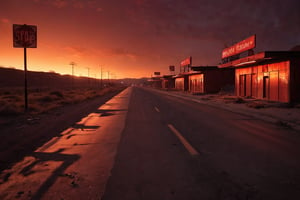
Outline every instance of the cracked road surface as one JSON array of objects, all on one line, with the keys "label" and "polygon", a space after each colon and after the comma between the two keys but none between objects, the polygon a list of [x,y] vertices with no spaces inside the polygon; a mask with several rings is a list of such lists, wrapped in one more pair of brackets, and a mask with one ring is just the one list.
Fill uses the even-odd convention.
[{"label": "cracked road surface", "polygon": [[300,175],[299,168],[300,138],[298,132],[261,121],[251,117],[170,96],[166,96],[153,90],[136,87],[131,87],[120,93],[83,119],[61,133],[60,137],[55,137],[39,148],[34,153],[1,174],[0,199],[71,199],[136,200],[168,199],[172,200],[181,199],[231,199],[235,200],[266,199],[300,199]]}]

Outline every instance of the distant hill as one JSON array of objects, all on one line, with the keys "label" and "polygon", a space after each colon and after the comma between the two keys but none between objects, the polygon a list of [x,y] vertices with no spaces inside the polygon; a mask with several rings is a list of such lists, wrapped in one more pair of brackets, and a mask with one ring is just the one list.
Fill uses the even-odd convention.
[{"label": "distant hill", "polygon": [[[62,89],[76,87],[74,88],[94,87],[92,88],[100,87],[101,83],[100,79],[96,79],[84,77],[73,77],[69,75],[61,75],[57,73],[51,72],[41,72],[27,71],[27,79],[28,87],[37,88],[60,88]],[[0,67],[0,88],[13,87],[20,87],[24,86],[24,71],[19,69],[7,68]],[[106,80],[102,80],[102,85],[115,84],[122,84],[121,83],[128,85],[135,84],[139,84],[143,83],[147,79],[143,78],[144,79],[132,79]]]},{"label": "distant hill", "polygon": [[[50,87],[65,88],[72,87],[73,83],[72,76],[68,75],[61,75],[56,73],[50,72],[49,73],[45,72],[40,72],[28,71],[27,73],[27,77],[28,87]],[[24,72],[25,71],[16,69],[8,68],[4,68],[0,67],[0,87],[15,87],[24,86]],[[74,85],[79,86],[87,86],[89,81],[92,81],[87,78],[81,77],[74,77]]]},{"label": "distant hill", "polygon": [[294,46],[294,47],[289,50],[291,51],[300,51],[300,45],[298,45]]}]

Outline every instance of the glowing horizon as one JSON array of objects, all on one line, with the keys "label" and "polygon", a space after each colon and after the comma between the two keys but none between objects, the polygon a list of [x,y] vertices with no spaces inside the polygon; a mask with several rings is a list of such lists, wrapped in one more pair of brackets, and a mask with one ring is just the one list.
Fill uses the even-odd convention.
[{"label": "glowing horizon", "polygon": [[[92,0],[3,0],[0,4],[0,66],[23,69],[23,49],[12,47],[12,24],[19,24],[36,25],[38,34],[37,49],[28,49],[28,70],[35,71],[54,71],[61,74],[72,74],[70,62],[76,62],[74,75],[88,76],[86,68],[90,68],[90,74],[94,74],[99,77],[101,73],[101,65],[104,71],[109,71],[119,78],[133,78],[148,77],[155,72],[161,72],[161,74],[169,74],[169,66],[174,65],[178,73],[180,63],[185,57],[193,56],[193,66],[206,65],[218,65],[221,60],[221,53],[224,48],[253,34],[257,34],[257,47],[254,51],[277,50],[287,50],[300,43],[300,28],[295,25],[300,15],[297,9],[300,3],[290,0],[285,3],[286,7],[282,7],[280,3],[271,5],[265,2],[255,3],[244,0],[229,7],[227,1],[219,2],[203,3],[204,0],[187,2],[175,0],[171,4],[164,1],[147,1],[135,0],[123,1],[111,2],[103,2]],[[248,26],[241,26],[247,21]],[[281,9],[280,16],[276,10]],[[186,8],[190,12],[183,12]],[[258,24],[257,19],[262,19]],[[238,8],[233,10],[232,6]]]}]

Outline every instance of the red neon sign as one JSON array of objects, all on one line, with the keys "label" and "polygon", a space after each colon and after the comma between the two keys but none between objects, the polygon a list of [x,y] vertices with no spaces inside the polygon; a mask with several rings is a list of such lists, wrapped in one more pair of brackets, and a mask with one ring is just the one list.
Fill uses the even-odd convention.
[{"label": "red neon sign", "polygon": [[222,59],[228,57],[238,54],[251,49],[255,48],[256,44],[256,35],[252,35],[252,36],[240,42],[239,42],[232,46],[227,48],[222,51]]},{"label": "red neon sign", "polygon": [[180,63],[181,66],[191,65],[192,57],[189,57],[187,58]]}]

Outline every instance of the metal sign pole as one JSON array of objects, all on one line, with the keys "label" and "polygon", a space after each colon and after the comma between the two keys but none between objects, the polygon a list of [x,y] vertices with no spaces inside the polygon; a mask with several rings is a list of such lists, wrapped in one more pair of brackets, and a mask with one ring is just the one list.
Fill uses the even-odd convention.
[{"label": "metal sign pole", "polygon": [[22,24],[24,25],[17,24],[13,24],[13,47],[16,48],[24,48],[24,109],[26,113],[28,110],[28,98],[27,79],[27,48],[37,48],[37,27],[38,26]]},{"label": "metal sign pole", "polygon": [[101,69],[101,80],[100,84],[101,90],[103,88],[103,84],[102,73],[103,75],[102,66]]},{"label": "metal sign pole", "polygon": [[25,46],[24,51],[24,92],[25,108],[25,113],[28,109],[28,99],[27,84],[27,50]]}]

